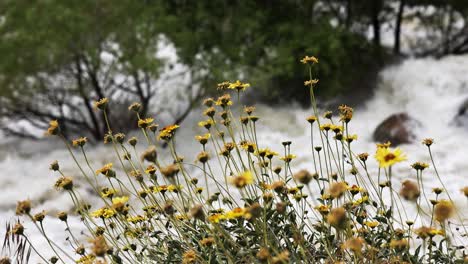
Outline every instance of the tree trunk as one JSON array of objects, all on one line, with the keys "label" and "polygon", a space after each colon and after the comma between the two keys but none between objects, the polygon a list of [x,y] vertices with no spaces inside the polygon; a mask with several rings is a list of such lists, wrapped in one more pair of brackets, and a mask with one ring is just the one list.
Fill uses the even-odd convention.
[{"label": "tree trunk", "polygon": [[372,3],[372,11],[371,18],[372,16],[373,36],[373,42],[375,47],[379,50],[380,50],[381,44],[381,31],[380,33],[381,27],[379,17],[381,7],[380,0],[373,0]]},{"label": "tree trunk", "polygon": [[394,36],[394,46],[393,50],[394,54],[400,54],[401,50],[401,27],[404,10],[404,9],[406,2],[405,0],[400,0],[400,1],[396,18]]}]

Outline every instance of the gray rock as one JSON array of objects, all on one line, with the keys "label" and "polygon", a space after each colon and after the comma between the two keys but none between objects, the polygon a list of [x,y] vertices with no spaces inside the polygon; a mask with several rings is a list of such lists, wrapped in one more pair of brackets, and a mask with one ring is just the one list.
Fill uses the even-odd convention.
[{"label": "gray rock", "polygon": [[408,143],[412,143],[416,138],[414,131],[414,129],[421,126],[421,123],[404,112],[391,115],[379,124],[374,131],[373,136],[373,140],[380,143],[384,143],[388,141],[392,142],[392,146]]}]

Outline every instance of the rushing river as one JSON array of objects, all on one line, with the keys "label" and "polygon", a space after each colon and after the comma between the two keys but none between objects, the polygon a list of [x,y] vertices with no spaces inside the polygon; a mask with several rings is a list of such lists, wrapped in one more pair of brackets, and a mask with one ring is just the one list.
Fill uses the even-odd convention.
[{"label": "rushing river", "polygon": [[[429,58],[423,59],[407,59],[399,65],[384,69],[373,97],[356,110],[350,129],[358,135],[358,140],[354,144],[355,153],[366,152],[372,155],[375,151],[375,144],[372,140],[372,132],[378,124],[392,113],[406,112],[423,124],[414,130],[418,138],[415,143],[400,146],[408,156],[408,161],[396,165],[394,184],[399,187],[401,180],[416,177],[409,165],[416,161],[430,162],[426,147],[420,143],[421,139],[428,137],[434,138],[433,151],[439,171],[466,224],[468,215],[468,202],[459,189],[468,184],[468,126],[456,126],[454,120],[459,107],[468,96],[468,56],[453,56],[438,60]],[[56,192],[52,187],[56,177],[48,168],[51,161],[58,159],[66,174],[72,175],[76,174],[76,167],[61,143],[55,140],[38,143],[4,139],[0,145],[0,225],[4,225],[6,221],[13,221],[16,201],[30,198],[34,204],[34,212],[46,210],[52,215],[61,210],[70,210],[72,205],[67,194]],[[265,105],[257,105],[257,114],[261,117],[257,131],[260,147],[268,146],[277,151],[282,150],[281,141],[292,140],[291,152],[299,158],[292,163],[295,168],[312,168],[309,125],[304,119],[313,112],[289,105],[272,108]],[[181,131],[177,137],[177,144],[182,154],[192,161],[200,149],[194,139],[194,135],[202,133],[202,129],[196,125],[201,116],[196,110],[182,125]],[[44,223],[52,238],[63,241],[66,236],[63,224],[51,217],[47,217]],[[106,157],[110,148],[98,147],[88,151],[95,168],[111,160]],[[440,186],[433,170],[429,169],[424,175],[424,184],[429,194],[431,188]],[[32,235],[35,242],[46,251],[45,242],[38,235],[33,226],[28,224],[26,232]],[[72,229],[80,230],[80,222],[76,219],[70,222]],[[87,196],[83,181],[76,181],[81,186],[82,196]],[[372,159],[370,171],[376,172],[376,164]],[[4,230],[0,229],[0,236],[3,237]]]}]

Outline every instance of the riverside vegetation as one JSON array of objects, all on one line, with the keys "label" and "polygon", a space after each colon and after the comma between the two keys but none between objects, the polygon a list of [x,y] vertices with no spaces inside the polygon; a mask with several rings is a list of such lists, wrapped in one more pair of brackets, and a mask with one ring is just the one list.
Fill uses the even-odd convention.
[{"label": "riverside vegetation", "polygon": [[[86,153],[87,138],[82,137],[69,142],[61,133],[58,121],[51,121],[47,134],[62,140],[76,162],[77,176],[65,176],[56,160],[49,166],[57,178],[55,189],[68,193],[84,226],[88,230],[89,242],[79,240],[69,227],[67,211],[57,214],[70,238],[71,249],[63,248],[51,239],[43,224],[47,219],[46,212],[34,212],[34,201],[26,200],[18,202],[16,212],[21,217],[14,223],[7,225],[4,247],[17,246],[12,255],[1,259],[0,263],[27,262],[33,250],[44,263],[336,263],[467,263],[466,242],[467,231],[461,215],[454,206],[452,196],[461,195],[468,197],[468,187],[464,187],[460,193],[447,193],[432,154],[433,139],[424,139],[422,147],[426,147],[432,164],[414,162],[408,172],[411,177],[397,186],[392,179],[392,168],[408,158],[400,148],[393,149],[390,142],[377,144],[374,155],[353,152],[353,143],[358,137],[352,132],[353,109],[344,105],[338,107],[339,118],[334,118],[332,112],[319,113],[314,94],[318,81],[312,77],[312,69],[318,62],[317,58],[307,56],[300,60],[309,71],[309,79],[303,83],[310,92],[313,114],[305,119],[310,125],[311,158],[309,170],[294,169],[295,156],[291,151],[291,141],[280,142],[283,153],[277,153],[257,139],[257,126],[261,119],[255,115],[255,107],[239,105],[240,94],[251,85],[239,81],[218,83],[218,90],[226,94],[204,100],[204,120],[198,123],[207,133],[194,137],[201,145],[195,163],[187,162],[179,155],[176,146],[178,125],[172,125],[159,129],[153,118],[140,115],[141,105],[136,102],[128,107],[137,115],[143,141],[114,132],[107,118],[107,113],[112,104],[106,97],[96,102],[94,107],[103,114],[108,131],[103,142],[111,145],[122,170],[118,171],[112,163],[93,169]],[[22,222],[27,220],[33,222],[55,255],[46,257],[30,240]],[[83,177],[89,186],[101,200],[101,204],[88,204],[84,196],[74,186],[74,177]],[[433,169],[441,187],[426,193],[423,184],[423,171]],[[376,162],[379,168],[377,173],[371,173],[367,166],[371,162]],[[138,153],[137,146],[145,144],[146,150]],[[168,150],[160,148],[160,143],[167,144]],[[124,184],[121,178],[127,178],[130,184]]]}]

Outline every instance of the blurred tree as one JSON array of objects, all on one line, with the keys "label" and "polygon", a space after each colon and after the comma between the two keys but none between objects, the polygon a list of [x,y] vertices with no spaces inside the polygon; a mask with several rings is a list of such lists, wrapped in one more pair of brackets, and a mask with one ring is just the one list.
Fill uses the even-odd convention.
[{"label": "blurred tree", "polygon": [[5,0],[0,2],[0,53],[2,57],[0,61],[0,113],[3,120],[3,129],[10,133],[25,136],[33,136],[30,131],[13,124],[20,122],[28,127],[45,128],[49,120],[57,119],[68,134],[77,134],[90,136],[101,140],[106,130],[101,114],[92,108],[92,101],[104,97],[110,97],[111,104],[124,105],[124,107],[111,107],[109,115],[114,128],[120,131],[132,128],[136,117],[127,111],[127,105],[133,101],[139,101],[142,105],[141,115],[145,116],[149,112],[160,114],[169,112],[175,122],[180,122],[187,114],[202,91],[193,86],[183,87],[184,107],[167,104],[161,94],[163,89],[173,89],[177,87],[162,87],[158,78],[166,65],[165,61],[156,56],[158,45],[162,40],[157,28],[157,18],[152,10],[157,9],[157,2],[122,0],[117,3],[111,0],[84,0],[76,1],[44,0],[31,2],[26,0]]},{"label": "blurred tree", "polygon": [[174,42],[180,57],[184,63],[209,72],[213,83],[222,79],[244,78],[254,83],[257,91],[261,91],[262,98],[273,102],[297,100],[307,105],[308,99],[304,94],[303,82],[308,74],[299,62],[300,58],[308,54],[313,54],[322,59],[313,76],[320,76],[321,81],[317,92],[329,97],[341,94],[350,95],[351,91],[367,86],[361,80],[374,78],[378,67],[375,58],[375,49],[361,33],[348,29],[351,25],[351,11],[346,15],[341,13],[339,5],[344,2],[350,5],[355,1],[279,0],[244,1],[197,1],[169,0],[164,2],[165,23],[165,33]]}]

